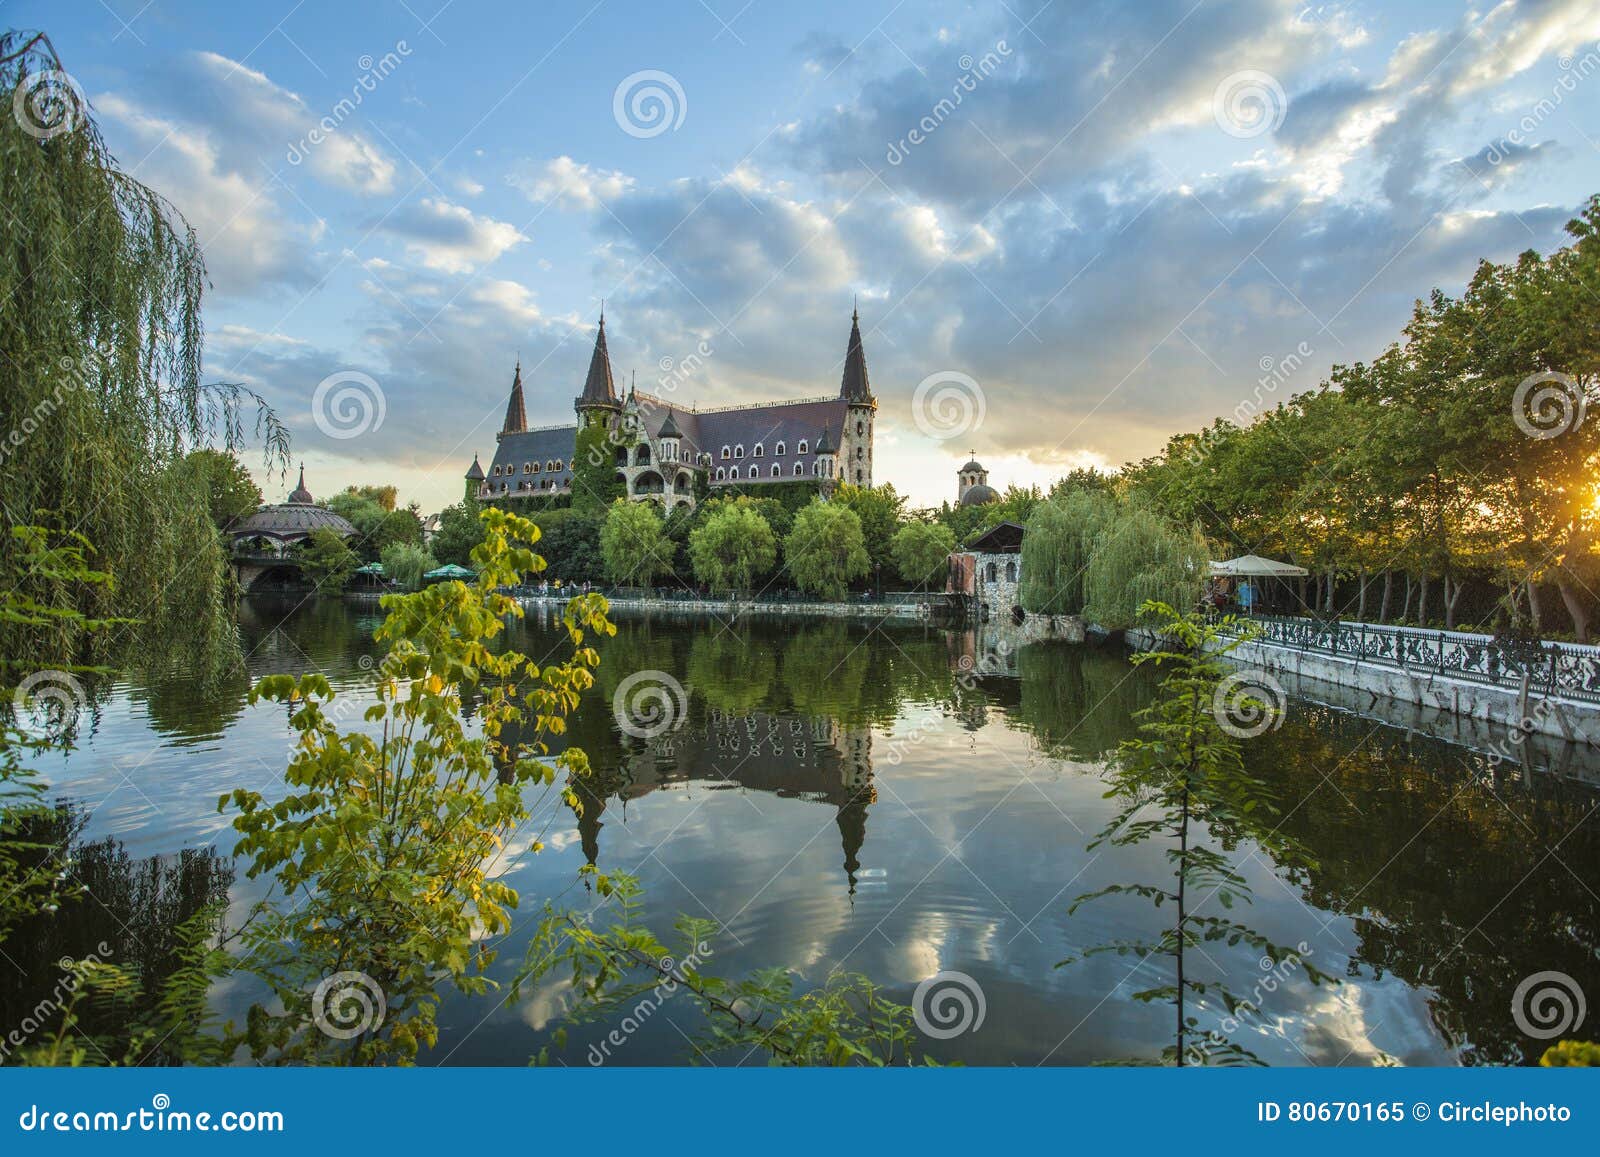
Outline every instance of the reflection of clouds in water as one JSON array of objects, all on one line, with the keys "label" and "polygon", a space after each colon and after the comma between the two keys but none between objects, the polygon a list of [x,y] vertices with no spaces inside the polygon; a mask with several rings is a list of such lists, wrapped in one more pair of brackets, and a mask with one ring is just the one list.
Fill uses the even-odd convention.
[{"label": "reflection of clouds in water", "polygon": [[1386,1054],[1404,1065],[1451,1065],[1458,1062],[1433,1023],[1429,1008],[1430,996],[1425,990],[1413,989],[1391,974],[1377,980],[1366,976],[1360,984],[1350,983],[1317,989],[1294,1017],[1279,1022],[1281,1030],[1293,1036],[1312,1064],[1372,1066]]},{"label": "reflection of clouds in water", "polygon": [[555,1028],[576,1003],[572,982],[569,978],[553,979],[547,977],[538,983],[523,986],[523,995],[517,1006],[517,1017],[532,1030],[541,1032],[548,1028]]}]

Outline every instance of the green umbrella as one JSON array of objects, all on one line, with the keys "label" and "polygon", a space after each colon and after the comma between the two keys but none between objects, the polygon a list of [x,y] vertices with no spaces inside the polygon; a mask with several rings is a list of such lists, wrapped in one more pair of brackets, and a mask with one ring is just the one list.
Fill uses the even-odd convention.
[{"label": "green umbrella", "polygon": [[425,580],[437,580],[441,581],[456,580],[468,580],[477,578],[475,571],[453,564],[446,564],[422,575]]}]

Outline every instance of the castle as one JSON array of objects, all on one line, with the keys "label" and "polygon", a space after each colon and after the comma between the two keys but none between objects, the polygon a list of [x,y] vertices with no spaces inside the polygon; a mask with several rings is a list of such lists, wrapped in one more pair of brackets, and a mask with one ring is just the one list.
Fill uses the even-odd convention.
[{"label": "castle", "polygon": [[870,488],[873,484],[873,438],[877,403],[871,391],[856,309],[853,313],[841,383],[837,395],[709,408],[688,407],[633,388],[620,400],[615,389],[602,312],[585,384],[575,401],[577,424],[528,428],[519,361],[517,366],[496,451],[487,474],[476,456],[465,477],[479,499],[531,499],[572,494],[579,429],[602,429],[604,450],[629,500],[654,501],[666,508],[695,505],[697,488],[714,494],[719,489],[805,482],[826,493],[839,481]]}]

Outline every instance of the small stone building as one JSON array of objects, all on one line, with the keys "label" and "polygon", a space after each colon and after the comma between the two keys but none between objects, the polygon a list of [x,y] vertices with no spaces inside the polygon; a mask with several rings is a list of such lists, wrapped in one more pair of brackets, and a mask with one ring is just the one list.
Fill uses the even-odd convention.
[{"label": "small stone building", "polygon": [[972,541],[965,550],[952,555],[950,572],[952,592],[969,595],[975,600],[982,618],[992,620],[1007,617],[1020,620],[1022,614],[1019,590],[1022,544],[1025,528],[1019,523],[1004,521],[986,530]]}]

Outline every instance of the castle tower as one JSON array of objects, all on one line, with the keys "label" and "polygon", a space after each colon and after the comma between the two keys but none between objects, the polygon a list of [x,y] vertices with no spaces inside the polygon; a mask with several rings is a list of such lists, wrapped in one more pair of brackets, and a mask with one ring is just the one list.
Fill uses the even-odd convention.
[{"label": "castle tower", "polygon": [[988,485],[988,471],[976,459],[974,450],[969,460],[958,472],[958,505],[965,506],[984,504],[996,501],[1000,498],[998,493]]},{"label": "castle tower", "polygon": [[871,390],[859,324],[859,311],[854,308],[839,396],[847,403],[845,427],[840,434],[837,476],[840,481],[867,487],[872,486],[873,447],[873,427],[877,405]]},{"label": "castle tower", "polygon": [[837,448],[834,443],[830,427],[826,425],[814,448],[819,486],[825,497],[831,495],[838,475],[838,467],[836,459]]},{"label": "castle tower", "polygon": [[606,339],[603,309],[601,311],[597,336],[583,390],[575,404],[581,427],[587,427],[598,423],[607,424],[621,411],[621,405],[616,395]]},{"label": "castle tower", "polygon": [[527,426],[523,389],[520,374],[520,359],[517,360],[514,377],[502,429],[497,435],[497,442],[509,434],[526,432]]},{"label": "castle tower", "polygon": [[469,509],[479,498],[485,475],[476,453],[473,462],[466,473],[464,497]]}]

